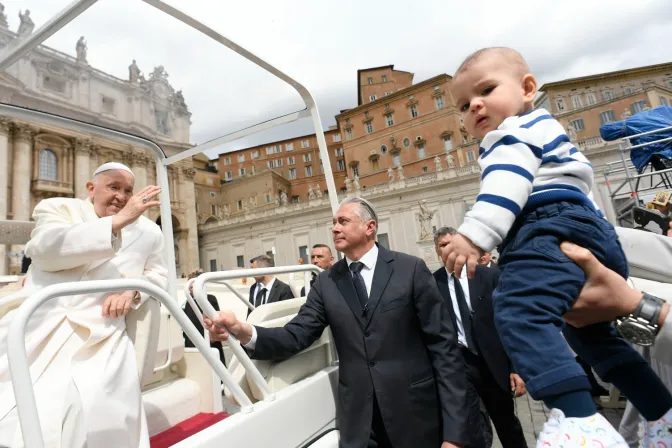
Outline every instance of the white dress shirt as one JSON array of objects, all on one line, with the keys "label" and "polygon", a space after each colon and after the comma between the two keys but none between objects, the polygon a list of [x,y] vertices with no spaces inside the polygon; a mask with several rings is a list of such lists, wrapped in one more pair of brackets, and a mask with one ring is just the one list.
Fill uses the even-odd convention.
[{"label": "white dress shirt", "polygon": [[[360,272],[360,274],[364,280],[368,296],[370,297],[373,277],[379,251],[377,245],[375,245],[363,256],[358,261],[362,262],[364,266]],[[249,349],[254,349],[256,344],[257,334],[256,328],[252,324],[252,335],[250,341],[246,344],[244,346]],[[354,261],[346,257],[346,261],[349,269],[350,264]]]},{"label": "white dress shirt", "polygon": [[270,292],[276,279],[272,277],[271,281],[266,285],[261,282],[256,282],[256,289],[253,294],[254,301],[253,305],[256,303],[258,295],[265,289],[267,292],[263,302],[261,305],[267,304],[270,296]]},{"label": "white dress shirt", "polygon": [[[455,281],[454,275],[446,270],[448,274],[448,284],[452,305],[456,319],[456,323],[458,335],[458,344],[468,347],[460,310],[456,294],[454,281]],[[463,291],[467,305],[470,310],[474,310],[471,305],[468,279],[467,274],[467,266],[465,264],[458,280]]]}]

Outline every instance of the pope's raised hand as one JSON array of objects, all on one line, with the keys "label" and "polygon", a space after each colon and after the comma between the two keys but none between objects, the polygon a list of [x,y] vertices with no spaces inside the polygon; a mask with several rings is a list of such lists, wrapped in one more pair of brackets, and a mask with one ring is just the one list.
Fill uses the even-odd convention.
[{"label": "pope's raised hand", "polygon": [[161,193],[161,187],[150,185],[141,190],[130,198],[122,209],[113,217],[113,226],[112,231],[116,234],[122,229],[135,221],[147,210],[153,207],[160,206],[160,201],[154,199]]}]

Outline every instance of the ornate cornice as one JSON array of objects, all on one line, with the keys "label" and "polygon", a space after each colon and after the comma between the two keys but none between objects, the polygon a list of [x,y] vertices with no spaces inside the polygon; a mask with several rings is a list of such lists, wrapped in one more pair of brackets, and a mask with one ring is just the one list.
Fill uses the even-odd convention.
[{"label": "ornate cornice", "polygon": [[13,120],[4,117],[0,117],[0,133],[3,133],[9,135],[11,132],[13,125]]},{"label": "ornate cornice", "polygon": [[14,135],[16,140],[30,143],[35,135],[37,134],[37,130],[31,126],[26,124],[14,124]]},{"label": "ornate cornice", "polygon": [[77,154],[85,155],[91,155],[92,147],[92,143],[91,139],[85,138],[86,139],[76,138],[74,147],[76,156]]},{"label": "ornate cornice", "polygon": [[187,180],[192,181],[193,181],[195,177],[196,171],[194,168],[184,168],[183,167],[182,172],[187,179]]}]

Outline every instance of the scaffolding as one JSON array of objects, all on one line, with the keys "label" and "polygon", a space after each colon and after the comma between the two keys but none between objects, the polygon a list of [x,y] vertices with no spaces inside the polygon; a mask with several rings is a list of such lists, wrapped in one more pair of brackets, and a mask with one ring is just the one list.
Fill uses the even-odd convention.
[{"label": "scaffolding", "polygon": [[634,166],[630,158],[630,151],[654,144],[672,141],[672,137],[660,139],[642,144],[632,145],[632,140],[644,136],[665,132],[672,131],[672,125],[644,133],[624,137],[619,145],[620,160],[605,164],[604,175],[615,215],[616,224],[625,227],[635,227],[634,213],[636,209],[643,207],[642,196],[659,191],[672,191],[672,166],[667,162],[664,169],[659,169],[662,165],[649,162],[646,167],[639,171]]}]

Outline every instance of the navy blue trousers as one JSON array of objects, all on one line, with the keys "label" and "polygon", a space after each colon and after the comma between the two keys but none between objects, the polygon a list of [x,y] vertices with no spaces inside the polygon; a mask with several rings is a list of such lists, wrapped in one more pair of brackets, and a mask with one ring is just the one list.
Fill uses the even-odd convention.
[{"label": "navy blue trousers", "polygon": [[521,214],[503,243],[500,252],[501,277],[494,294],[495,322],[502,342],[517,372],[524,380],[531,396],[536,400],[573,391],[590,389],[590,384],[584,372],[569,349],[563,337],[580,357],[593,367],[600,377],[606,380],[611,369],[629,363],[645,363],[644,359],[618,335],[610,323],[601,323],[579,329],[565,324],[562,316],[571,308],[585,281],[585,273],[563,253],[559,247],[561,242],[569,241],[588,249],[604,264],[624,277],[628,275],[627,262],[614,228],[590,206],[561,202],[542,206]]}]

